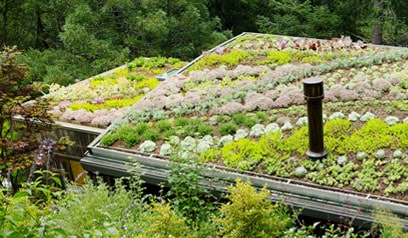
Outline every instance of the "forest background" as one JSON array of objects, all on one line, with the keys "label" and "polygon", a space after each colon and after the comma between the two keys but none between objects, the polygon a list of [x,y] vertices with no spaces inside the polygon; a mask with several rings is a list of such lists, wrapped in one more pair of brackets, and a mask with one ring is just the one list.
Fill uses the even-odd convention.
[{"label": "forest background", "polygon": [[157,56],[176,57],[188,61],[200,55],[202,51],[207,50],[241,32],[256,32],[327,39],[338,37],[344,35],[369,43],[404,46],[408,46],[408,5],[401,0],[237,0],[0,0],[0,46],[17,46],[23,53],[20,60],[29,67],[31,80],[67,85],[126,63],[139,56]]}]

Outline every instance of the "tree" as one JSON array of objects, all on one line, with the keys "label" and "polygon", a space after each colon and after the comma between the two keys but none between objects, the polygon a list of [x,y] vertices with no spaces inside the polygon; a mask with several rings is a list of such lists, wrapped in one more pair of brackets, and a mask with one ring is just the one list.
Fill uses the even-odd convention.
[{"label": "tree", "polygon": [[[37,96],[38,84],[32,82],[27,78],[28,68],[16,62],[16,58],[20,53],[16,47],[5,47],[0,54],[0,153],[0,169],[2,180],[7,179],[11,184],[13,191],[18,191],[21,182],[25,180],[27,177],[42,135],[50,129],[52,121],[47,111],[47,106],[46,102],[40,100],[35,103],[25,103]],[[22,119],[16,119],[18,115]]]},{"label": "tree", "polygon": [[259,15],[257,18],[257,22],[260,32],[277,34],[282,35],[300,36],[318,38],[331,38],[339,35],[337,28],[341,19],[337,15],[333,14],[326,5],[313,5],[310,0],[303,1],[299,0],[286,0],[282,1],[270,0],[268,6],[268,13],[264,15]]}]

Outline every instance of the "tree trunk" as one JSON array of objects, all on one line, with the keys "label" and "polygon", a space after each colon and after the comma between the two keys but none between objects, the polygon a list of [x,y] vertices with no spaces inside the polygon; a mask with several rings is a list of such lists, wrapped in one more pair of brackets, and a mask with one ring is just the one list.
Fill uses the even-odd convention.
[{"label": "tree trunk", "polygon": [[371,39],[373,44],[382,44],[382,33],[383,27],[381,21],[382,23],[381,15],[382,17],[383,7],[383,6],[380,0],[374,0],[373,4],[374,4],[375,23],[374,24],[372,30],[372,35]]}]

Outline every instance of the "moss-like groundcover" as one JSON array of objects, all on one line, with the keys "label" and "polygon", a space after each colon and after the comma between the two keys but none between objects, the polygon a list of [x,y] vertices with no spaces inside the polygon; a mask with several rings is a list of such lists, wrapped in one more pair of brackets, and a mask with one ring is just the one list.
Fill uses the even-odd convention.
[{"label": "moss-like groundcover", "polygon": [[[408,180],[408,161],[407,157],[408,135],[408,95],[407,91],[408,69],[408,49],[368,45],[352,41],[346,37],[330,40],[307,39],[255,34],[244,34],[233,41],[204,54],[201,58],[185,71],[164,82],[135,104],[126,116],[111,126],[100,142],[100,146],[125,147],[133,150],[169,156],[176,149],[182,149],[184,157],[197,159],[201,162],[220,165],[240,171],[252,171],[265,174],[302,180],[318,184],[407,200]],[[327,159],[315,162],[308,160],[305,155],[308,145],[307,118],[302,86],[302,80],[308,77],[320,77],[324,79],[325,95],[324,103],[325,135],[325,144],[328,155]]]},{"label": "moss-like groundcover", "polygon": [[148,92],[157,87],[161,82],[155,77],[172,69],[180,68],[186,64],[178,59],[172,58],[157,57],[149,58],[140,57],[135,59],[131,62],[110,72],[102,74],[66,87],[62,87],[54,84],[50,86],[50,92],[46,97],[50,102],[53,107],[50,111],[58,120],[67,122],[76,123],[98,127],[105,127],[124,114],[128,107],[134,104],[144,96]]}]

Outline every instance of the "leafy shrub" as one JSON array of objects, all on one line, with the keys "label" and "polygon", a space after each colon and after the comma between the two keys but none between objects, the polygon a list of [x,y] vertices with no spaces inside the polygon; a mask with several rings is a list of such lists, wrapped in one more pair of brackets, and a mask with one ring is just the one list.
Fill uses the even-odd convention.
[{"label": "leafy shrub", "polygon": [[142,135],[143,140],[149,140],[154,141],[158,140],[160,136],[159,132],[152,128],[149,128],[145,130]]},{"label": "leafy shrub", "polygon": [[167,139],[171,137],[172,136],[176,135],[177,133],[176,129],[172,128],[164,132],[163,137],[163,138]]},{"label": "leafy shrub", "polygon": [[156,128],[157,128],[159,132],[165,132],[172,128],[172,124],[171,121],[167,120],[161,120],[156,123]]},{"label": "leafy shrub", "polygon": [[227,238],[268,237],[278,237],[286,228],[290,226],[292,222],[290,217],[284,208],[280,207],[279,204],[272,204],[270,200],[266,197],[270,194],[265,187],[259,191],[252,187],[250,181],[242,182],[241,180],[237,180],[235,186],[231,186],[227,189],[229,193],[226,197],[231,201],[224,204],[220,207],[221,216],[215,220],[221,227],[220,236]]},{"label": "leafy shrub", "polygon": [[258,111],[256,114],[256,118],[262,123],[264,123],[268,121],[269,119],[267,113],[263,111]]},{"label": "leafy shrub", "polygon": [[[113,189],[103,182],[99,177],[94,185],[89,179],[82,187],[76,187],[70,184],[68,197],[60,201],[56,201],[59,209],[54,209],[54,214],[46,221],[49,228],[58,228],[67,234],[78,237],[98,237],[97,233],[101,237],[118,237],[123,236],[128,237],[137,232],[138,227],[133,224],[141,224],[141,214],[145,206],[141,201],[142,196],[141,179],[135,175],[135,177],[118,179],[115,183],[115,189]],[[57,237],[57,233],[53,235],[48,237]]]},{"label": "leafy shrub", "polygon": [[135,129],[135,132],[140,135],[144,133],[147,130],[151,128],[151,124],[144,122],[137,124],[134,129]]},{"label": "leafy shrub", "polygon": [[233,121],[238,125],[245,125],[246,117],[247,116],[243,113],[235,113],[237,114],[233,114],[232,117]]},{"label": "leafy shrub", "polygon": [[183,117],[179,117],[181,118],[176,118],[175,123],[176,126],[181,126],[179,127],[186,126],[188,123],[188,119]]},{"label": "leafy shrub", "polygon": [[201,172],[203,168],[196,160],[191,160],[187,158],[183,158],[180,156],[175,156],[171,158],[172,163],[170,173],[168,177],[168,181],[170,189],[165,196],[172,199],[171,202],[178,212],[179,212],[186,218],[186,222],[194,227],[204,222],[209,222],[212,216],[215,212],[215,206],[213,191],[203,187],[199,184],[205,181],[209,183],[208,178],[204,178]]},{"label": "leafy shrub", "polygon": [[197,130],[200,135],[203,136],[208,135],[212,135],[213,133],[213,127],[209,125],[202,123],[201,122],[198,126]]},{"label": "leafy shrub", "polygon": [[219,128],[219,131],[222,136],[234,134],[237,130],[237,125],[232,123],[224,123],[226,124],[222,124]]},{"label": "leafy shrub", "polygon": [[131,125],[124,125],[124,126],[118,129],[117,133],[120,137],[120,139],[124,142],[127,147],[131,147],[141,142],[140,132],[139,134],[137,128]]},{"label": "leafy shrub", "polygon": [[102,138],[100,143],[105,146],[109,146],[115,143],[120,138],[119,134],[115,133],[109,133],[105,134]]},{"label": "leafy shrub", "polygon": [[256,118],[255,116],[251,116],[248,115],[247,114],[246,119],[244,123],[245,126],[249,128],[253,127],[257,122]]},{"label": "leafy shrub", "polygon": [[146,237],[162,238],[175,237],[189,237],[187,236],[189,229],[184,218],[176,214],[176,212],[172,210],[170,203],[158,202],[153,202],[149,208],[149,213],[145,213],[143,217],[147,222],[149,224],[148,228],[138,235],[137,237],[143,238]]}]

